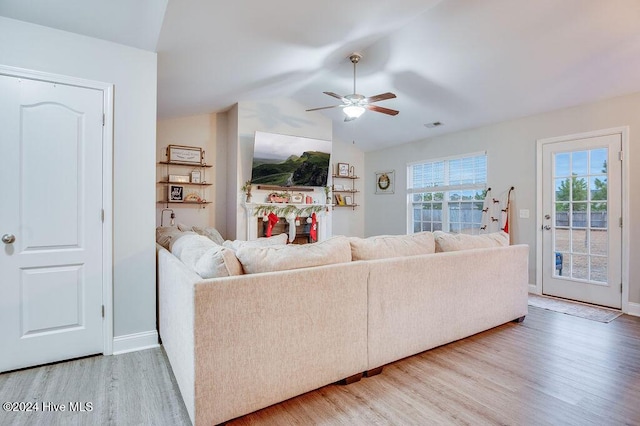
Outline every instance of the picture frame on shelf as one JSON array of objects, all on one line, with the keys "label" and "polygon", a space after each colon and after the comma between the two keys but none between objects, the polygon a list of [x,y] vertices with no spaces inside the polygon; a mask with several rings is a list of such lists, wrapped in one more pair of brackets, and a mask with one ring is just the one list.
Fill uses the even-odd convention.
[{"label": "picture frame on shelf", "polygon": [[344,185],[342,184],[336,184],[332,185],[334,186],[333,190],[336,191],[343,191],[344,189]]},{"label": "picture frame on shelf", "polygon": [[169,174],[168,177],[168,182],[183,183],[188,183],[189,181],[189,176],[187,175],[181,175]]},{"label": "picture frame on shelf", "polygon": [[345,196],[344,199],[345,205],[349,206],[352,205],[353,205],[353,200],[352,196]]},{"label": "picture frame on shelf", "polygon": [[183,202],[184,200],[184,186],[176,185],[169,185],[168,190],[168,201],[171,202]]},{"label": "picture frame on shelf", "polygon": [[202,183],[201,179],[201,175],[202,175],[200,171],[192,171],[190,175],[191,175],[191,183]]},{"label": "picture frame on shelf", "polygon": [[375,194],[393,194],[395,185],[395,173],[394,169],[389,171],[381,171],[375,172]]},{"label": "picture frame on shelf", "polygon": [[347,163],[338,163],[337,168],[337,176],[342,177],[349,177],[349,164]]},{"label": "picture frame on shelf", "polygon": [[203,165],[203,152],[202,148],[196,147],[177,145],[168,145],[167,150],[168,162],[188,163]]},{"label": "picture frame on shelf", "polygon": [[290,200],[291,203],[297,203],[299,204],[303,202],[304,197],[302,193],[297,193],[299,194],[292,194]]}]

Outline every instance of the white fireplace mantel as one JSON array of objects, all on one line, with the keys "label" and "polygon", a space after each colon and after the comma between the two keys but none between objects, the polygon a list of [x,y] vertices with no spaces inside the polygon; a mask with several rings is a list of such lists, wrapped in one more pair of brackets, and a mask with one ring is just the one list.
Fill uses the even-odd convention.
[{"label": "white fireplace mantel", "polygon": [[243,203],[246,213],[246,230],[247,240],[253,240],[258,238],[257,219],[256,213],[262,207],[273,207],[277,209],[283,209],[288,207],[292,207],[296,209],[292,213],[286,214],[278,214],[278,218],[285,218],[289,225],[289,234],[288,238],[289,242],[294,242],[296,231],[295,221],[297,217],[306,218],[311,216],[311,213],[305,213],[304,211],[309,208],[322,207],[316,212],[317,230],[317,241],[322,241],[328,237],[329,228],[327,224],[330,220],[330,205],[306,204],[282,203]]}]

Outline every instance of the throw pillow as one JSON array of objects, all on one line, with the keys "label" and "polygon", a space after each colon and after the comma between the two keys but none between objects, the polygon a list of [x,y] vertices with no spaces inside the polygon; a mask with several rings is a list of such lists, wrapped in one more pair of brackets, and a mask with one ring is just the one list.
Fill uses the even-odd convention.
[{"label": "throw pillow", "polygon": [[194,233],[192,234],[183,236],[176,241],[172,247],[172,253],[182,261],[187,266],[192,269],[203,278],[212,278],[238,275],[242,275],[242,267],[235,255],[232,251],[217,244],[206,237]]},{"label": "throw pillow", "polygon": [[224,239],[216,228],[212,227],[206,227],[192,226],[192,230],[198,234],[207,237],[217,244],[222,245],[224,241]]},{"label": "throw pillow", "polygon": [[503,231],[493,233],[477,235],[447,233],[442,231],[435,231],[434,234],[437,252],[444,252],[464,250],[479,248],[509,246],[509,235]]},{"label": "throw pillow", "polygon": [[389,235],[375,236],[367,238],[351,238],[350,241],[352,257],[354,261],[359,260],[368,260],[408,256],[435,253],[435,248],[434,235],[430,232],[422,232],[418,233],[405,235]]},{"label": "throw pillow", "polygon": [[351,252],[348,239],[343,236],[338,236],[316,243],[300,245],[294,244],[263,247],[241,247],[236,253],[245,273],[255,273],[288,270],[324,265],[351,262]]},{"label": "throw pillow", "polygon": [[166,249],[170,251],[170,246],[172,242],[176,240],[184,233],[176,227],[156,227],[156,242]]}]

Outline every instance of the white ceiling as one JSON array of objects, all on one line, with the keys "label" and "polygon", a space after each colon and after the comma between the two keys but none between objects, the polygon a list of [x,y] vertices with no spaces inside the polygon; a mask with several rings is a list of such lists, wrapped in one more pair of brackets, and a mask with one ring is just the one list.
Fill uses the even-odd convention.
[{"label": "white ceiling", "polygon": [[[158,117],[163,118],[222,111],[239,101],[291,97],[307,108],[338,104],[338,100],[321,93],[328,90],[343,95],[352,93],[352,66],[347,57],[354,51],[364,54],[358,69],[357,92],[368,96],[392,90],[399,98],[380,102],[380,106],[401,110],[399,115],[392,117],[370,111],[354,122],[344,123],[339,108],[323,112],[334,121],[334,139],[355,142],[362,150],[371,150],[628,93],[640,92],[640,0],[397,0],[393,2],[327,0],[319,2],[284,0],[259,1],[251,0],[218,1],[116,0],[0,0],[0,15],[79,33],[158,52]],[[444,126],[433,129],[424,128],[425,122],[442,121]]]}]

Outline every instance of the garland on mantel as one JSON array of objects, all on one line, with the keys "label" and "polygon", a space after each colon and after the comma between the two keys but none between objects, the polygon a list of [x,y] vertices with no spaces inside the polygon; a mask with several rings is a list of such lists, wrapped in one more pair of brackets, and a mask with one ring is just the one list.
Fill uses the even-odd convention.
[{"label": "garland on mantel", "polygon": [[261,204],[255,208],[254,216],[265,216],[271,213],[281,217],[294,216],[298,217],[302,216],[303,217],[310,216],[314,213],[322,211],[325,207],[324,205],[312,205],[304,207],[300,207],[293,205],[288,205],[284,206],[275,204]]}]

